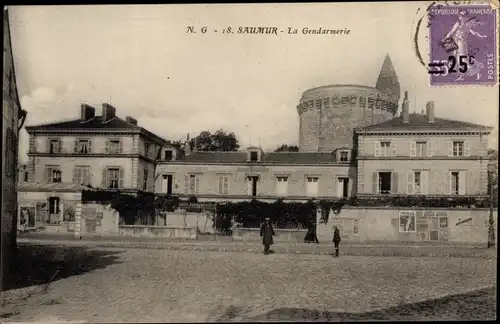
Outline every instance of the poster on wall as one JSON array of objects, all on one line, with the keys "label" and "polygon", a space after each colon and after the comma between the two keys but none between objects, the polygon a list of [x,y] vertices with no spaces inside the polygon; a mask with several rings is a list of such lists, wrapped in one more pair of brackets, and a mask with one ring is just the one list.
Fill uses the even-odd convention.
[{"label": "poster on wall", "polygon": [[407,233],[416,232],[416,215],[415,211],[400,211],[399,218],[399,231],[403,233]]},{"label": "poster on wall", "polygon": [[75,220],[75,216],[76,202],[66,202],[64,203],[63,216],[63,221],[66,222],[74,222]]},{"label": "poster on wall", "polygon": [[359,226],[358,221],[357,219],[353,221],[353,235],[358,235],[359,233]]},{"label": "poster on wall", "polygon": [[39,222],[41,224],[45,224],[49,222],[49,216],[47,208],[48,207],[46,202],[37,202],[36,205],[36,214],[37,222]]},{"label": "poster on wall", "polygon": [[20,206],[19,221],[19,227],[20,229],[33,228],[35,227],[35,205],[27,205],[23,206]]}]

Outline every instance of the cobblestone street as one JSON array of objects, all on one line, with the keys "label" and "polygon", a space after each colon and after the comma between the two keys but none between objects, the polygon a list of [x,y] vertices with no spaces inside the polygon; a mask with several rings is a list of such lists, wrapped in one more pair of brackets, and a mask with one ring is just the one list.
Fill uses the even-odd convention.
[{"label": "cobblestone street", "polygon": [[76,275],[69,275],[45,285],[12,289],[3,294],[11,314],[3,316],[3,322],[10,321],[146,322],[234,321],[371,320],[495,319],[496,260],[455,258],[343,257],[337,259],[327,255],[280,254],[232,253],[187,251],[98,249],[87,252],[94,253],[92,270]]}]

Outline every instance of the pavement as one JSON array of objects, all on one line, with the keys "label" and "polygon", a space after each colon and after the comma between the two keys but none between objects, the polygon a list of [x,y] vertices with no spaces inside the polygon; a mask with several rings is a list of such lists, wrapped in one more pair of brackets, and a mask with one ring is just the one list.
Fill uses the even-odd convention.
[{"label": "pavement", "polygon": [[[66,235],[31,234],[18,236],[18,243],[22,244],[80,246],[98,248],[150,249],[215,252],[250,252],[261,253],[263,248],[259,241],[212,240],[208,241],[151,239],[122,237],[86,237],[79,239]],[[437,245],[410,245],[349,243],[340,245],[340,255],[347,256],[370,256],[403,257],[456,257],[477,258],[496,259],[497,255],[496,248],[488,249],[480,247],[441,244]],[[278,242],[271,247],[274,252],[280,254],[304,254],[327,255],[332,254],[333,248],[331,243],[323,243],[319,244],[307,243]]]},{"label": "pavement", "polygon": [[[35,284],[27,283],[12,288],[4,293],[2,321],[50,323],[59,322],[85,323],[110,322],[168,322],[349,321],[378,320],[411,321],[428,320],[494,320],[496,315],[496,260],[486,259],[423,257],[417,258],[344,256],[337,259],[327,255],[234,253],[143,249],[90,248],[78,247],[21,245],[20,252],[27,257],[47,253],[41,260],[31,261],[32,269],[45,270],[48,279]],[[44,267],[36,264],[42,260],[57,260],[53,270],[50,262]],[[26,274],[30,278],[36,275]]]}]

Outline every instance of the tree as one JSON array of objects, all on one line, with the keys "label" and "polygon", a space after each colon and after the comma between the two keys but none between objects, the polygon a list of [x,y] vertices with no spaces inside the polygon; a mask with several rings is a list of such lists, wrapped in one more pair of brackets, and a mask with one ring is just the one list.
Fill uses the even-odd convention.
[{"label": "tree", "polygon": [[190,142],[191,148],[196,148],[197,151],[237,151],[240,147],[236,136],[233,132],[229,133],[221,129],[212,134],[210,131],[202,131],[197,137],[193,138]]},{"label": "tree", "polygon": [[283,144],[274,151],[277,152],[297,152],[299,151],[299,147],[295,145],[291,145]]}]

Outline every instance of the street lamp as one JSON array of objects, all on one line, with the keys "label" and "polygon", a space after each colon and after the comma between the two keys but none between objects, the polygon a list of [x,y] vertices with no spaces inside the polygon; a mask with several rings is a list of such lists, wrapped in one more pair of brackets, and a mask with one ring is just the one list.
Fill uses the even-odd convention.
[{"label": "street lamp", "polygon": [[488,242],[487,247],[490,248],[495,246],[495,233],[493,213],[493,197],[494,199],[493,192],[494,189],[497,185],[497,183],[494,183],[494,180],[493,173],[496,168],[496,164],[491,163],[489,164],[488,165],[488,177],[489,199],[489,214],[488,237]]}]

